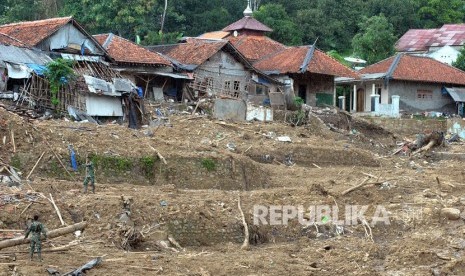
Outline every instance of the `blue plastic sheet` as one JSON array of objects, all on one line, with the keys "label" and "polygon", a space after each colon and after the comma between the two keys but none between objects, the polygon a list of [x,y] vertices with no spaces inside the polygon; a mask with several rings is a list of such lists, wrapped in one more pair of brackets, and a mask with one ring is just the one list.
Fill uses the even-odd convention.
[{"label": "blue plastic sheet", "polygon": [[69,147],[70,152],[71,164],[72,167],[74,171],[77,171],[78,169],[78,167],[76,159],[76,155],[72,147]]},{"label": "blue plastic sheet", "polygon": [[27,67],[31,69],[39,76],[44,76],[46,70],[47,70],[46,66],[42,65],[34,64],[26,64]]}]

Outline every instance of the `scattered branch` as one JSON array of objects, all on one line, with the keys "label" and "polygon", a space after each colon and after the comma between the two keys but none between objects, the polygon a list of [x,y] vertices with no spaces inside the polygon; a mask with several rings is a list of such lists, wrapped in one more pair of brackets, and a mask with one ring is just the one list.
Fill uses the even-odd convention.
[{"label": "scattered branch", "polygon": [[369,177],[368,177],[364,179],[359,185],[352,187],[348,189],[343,192],[342,193],[341,195],[343,196],[361,187],[362,187],[367,184],[367,182],[369,179]]}]

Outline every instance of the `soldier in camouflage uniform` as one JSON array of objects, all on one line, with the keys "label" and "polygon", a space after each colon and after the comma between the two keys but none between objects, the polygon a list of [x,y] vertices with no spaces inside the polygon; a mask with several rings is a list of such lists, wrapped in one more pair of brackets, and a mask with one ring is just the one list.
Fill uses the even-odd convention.
[{"label": "soldier in camouflage uniform", "polygon": [[41,233],[43,233],[46,240],[47,236],[47,235],[44,227],[42,223],[38,221],[38,215],[34,215],[34,220],[28,228],[25,234],[24,240],[25,238],[26,240],[30,233],[31,234],[30,243],[30,258],[32,262],[33,257],[34,249],[37,249],[38,256],[40,261],[42,261],[41,252],[41,236],[40,238]]},{"label": "soldier in camouflage uniform", "polygon": [[87,193],[87,189],[89,181],[90,181],[92,188],[92,192],[95,193],[95,183],[94,166],[92,162],[93,161],[91,161],[86,164],[87,170],[87,174],[84,181],[83,186],[84,184],[84,188],[83,192],[86,193]]}]

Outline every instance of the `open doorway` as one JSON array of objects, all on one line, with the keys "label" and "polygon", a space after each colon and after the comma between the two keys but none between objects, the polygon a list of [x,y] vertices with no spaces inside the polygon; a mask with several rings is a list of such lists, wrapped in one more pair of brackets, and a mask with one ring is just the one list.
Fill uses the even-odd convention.
[{"label": "open doorway", "polygon": [[303,84],[302,86],[302,84],[298,86],[298,96],[305,102],[303,103],[307,103],[307,85]]}]

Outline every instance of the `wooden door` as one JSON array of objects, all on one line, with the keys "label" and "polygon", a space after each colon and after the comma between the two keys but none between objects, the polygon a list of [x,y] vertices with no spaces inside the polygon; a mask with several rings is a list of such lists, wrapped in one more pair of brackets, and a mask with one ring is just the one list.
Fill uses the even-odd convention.
[{"label": "wooden door", "polygon": [[365,90],[363,89],[358,89],[357,92],[357,112],[363,112],[365,108]]}]

